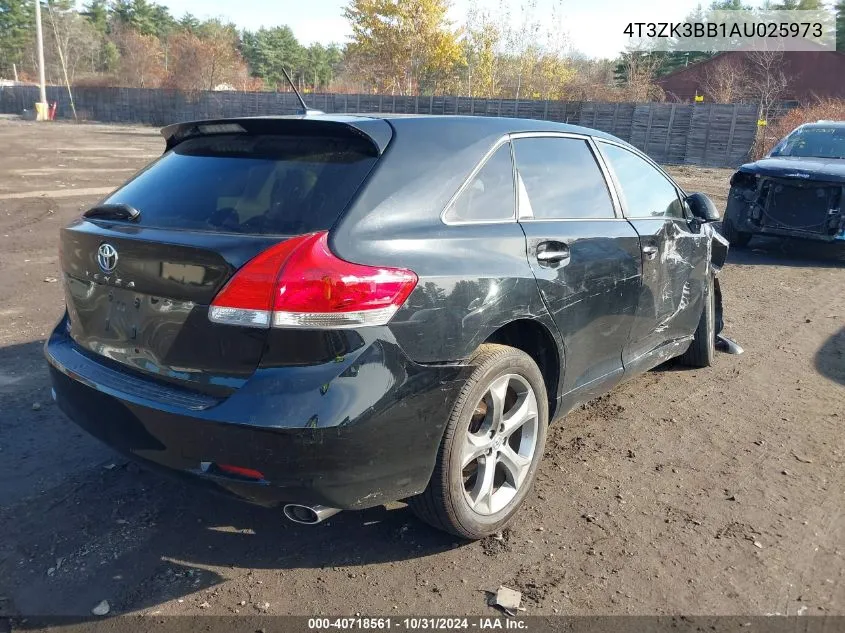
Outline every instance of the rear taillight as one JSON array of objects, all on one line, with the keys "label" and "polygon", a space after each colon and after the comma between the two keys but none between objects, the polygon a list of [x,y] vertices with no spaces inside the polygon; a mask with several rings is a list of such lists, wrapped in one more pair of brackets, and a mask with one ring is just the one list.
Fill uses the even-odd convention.
[{"label": "rear taillight", "polygon": [[256,470],[232,465],[222,464],[215,464],[218,470],[228,475],[232,475],[249,479],[258,480],[265,480],[264,474]]},{"label": "rear taillight", "polygon": [[262,252],[244,265],[214,298],[209,310],[209,320],[221,323],[265,328],[270,326],[275,293],[282,268],[287,261],[291,253],[313,236],[307,235],[291,239],[276,245]]},{"label": "rear taillight", "polygon": [[326,231],[290,239],[261,253],[242,267],[219,293],[210,306],[209,318],[215,322],[256,327],[307,328],[347,328],[386,324],[408,297],[416,285],[418,278],[412,271],[397,268],[375,267],[347,262],[337,257],[329,250]]}]

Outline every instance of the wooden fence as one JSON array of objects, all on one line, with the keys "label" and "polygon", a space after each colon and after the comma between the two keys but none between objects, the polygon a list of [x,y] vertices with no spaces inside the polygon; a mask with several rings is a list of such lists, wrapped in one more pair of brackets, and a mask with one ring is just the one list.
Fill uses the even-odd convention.
[{"label": "wooden fence", "polygon": [[[570,123],[602,130],[629,142],[661,163],[724,167],[734,167],[747,160],[757,132],[757,107],[748,104],[606,103],[474,98],[450,96],[406,96],[355,94],[310,94],[305,96],[309,106],[330,113],[389,113],[520,117]],[[210,92],[188,93],[163,89],[107,88],[75,88],[74,99],[80,119],[93,121],[158,125],[194,119],[289,114],[296,110],[298,102],[292,93],[254,92]],[[38,89],[33,86],[0,87],[0,113],[17,113],[34,109]],[[48,102],[58,101],[58,118],[72,118],[67,91],[56,85],[47,89]]]}]

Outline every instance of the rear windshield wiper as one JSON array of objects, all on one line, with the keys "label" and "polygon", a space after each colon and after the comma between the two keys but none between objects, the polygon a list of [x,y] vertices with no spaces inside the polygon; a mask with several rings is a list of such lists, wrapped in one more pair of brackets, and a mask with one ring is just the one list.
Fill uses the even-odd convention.
[{"label": "rear windshield wiper", "polygon": [[122,203],[108,203],[95,206],[86,211],[82,216],[88,218],[96,218],[113,219],[137,221],[142,213],[137,209],[128,204]]}]

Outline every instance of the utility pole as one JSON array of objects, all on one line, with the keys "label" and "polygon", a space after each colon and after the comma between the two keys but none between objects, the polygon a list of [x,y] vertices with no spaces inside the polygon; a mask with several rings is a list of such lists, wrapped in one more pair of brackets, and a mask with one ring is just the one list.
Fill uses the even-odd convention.
[{"label": "utility pole", "polygon": [[42,29],[40,0],[35,0],[35,15],[36,25],[37,47],[39,75],[40,97],[40,101],[37,107],[37,120],[48,120],[48,108],[46,96],[45,68],[43,44],[43,36]]}]

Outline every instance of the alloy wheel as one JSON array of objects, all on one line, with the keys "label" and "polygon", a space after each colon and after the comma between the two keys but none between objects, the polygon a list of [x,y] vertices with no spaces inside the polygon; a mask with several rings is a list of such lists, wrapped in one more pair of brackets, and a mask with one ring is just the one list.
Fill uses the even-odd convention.
[{"label": "alloy wheel", "polygon": [[538,434],[538,410],[536,394],[524,377],[514,374],[508,374],[495,379],[478,403],[468,426],[462,452],[461,467],[465,500],[473,511],[482,515],[491,515],[501,511],[513,500],[526,481],[536,450]]}]

